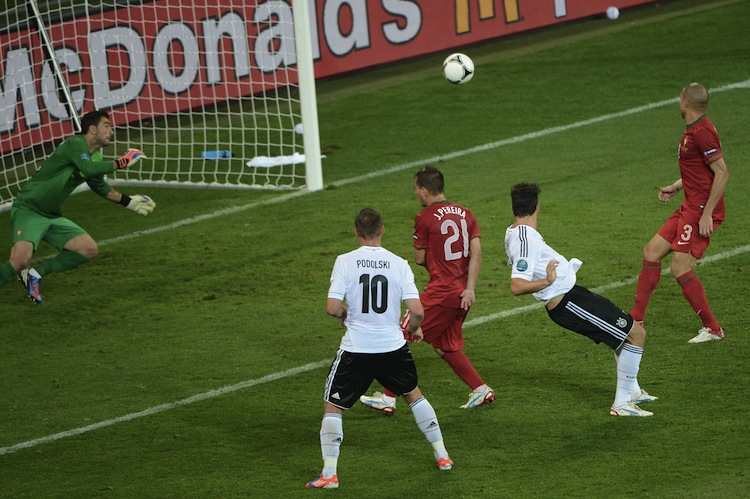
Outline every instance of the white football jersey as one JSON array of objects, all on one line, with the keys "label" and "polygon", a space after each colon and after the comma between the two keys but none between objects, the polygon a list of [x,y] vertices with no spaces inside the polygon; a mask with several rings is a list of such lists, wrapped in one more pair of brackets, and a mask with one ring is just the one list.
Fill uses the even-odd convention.
[{"label": "white football jersey", "polygon": [[399,326],[401,315],[401,301],[408,299],[419,299],[419,293],[415,284],[414,275],[407,261],[382,247],[362,246],[355,250],[338,256],[333,268],[328,297],[346,301],[348,308],[348,313],[345,325],[347,329],[341,341],[340,348],[348,352],[359,353],[381,353],[393,351],[403,347],[405,340]]},{"label": "white football jersey", "polygon": [[563,256],[547,245],[539,232],[533,227],[526,225],[519,225],[515,227],[511,225],[506,231],[505,242],[505,249],[509,259],[507,264],[512,265],[511,277],[532,281],[546,278],[546,269],[549,262],[554,259],[559,262],[557,269],[557,279],[550,286],[532,294],[535,298],[546,303],[553,298],[566,293],[571,290],[576,283],[576,273],[582,264],[580,260],[574,258],[569,261]]}]

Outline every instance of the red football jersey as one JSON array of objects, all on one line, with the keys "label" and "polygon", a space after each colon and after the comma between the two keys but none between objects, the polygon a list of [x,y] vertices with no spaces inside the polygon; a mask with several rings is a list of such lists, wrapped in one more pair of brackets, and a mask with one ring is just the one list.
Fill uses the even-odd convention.
[{"label": "red football jersey", "polygon": [[479,227],[474,216],[469,209],[448,201],[441,201],[433,204],[423,209],[415,218],[414,248],[426,250],[426,265],[430,278],[424,292],[442,306],[460,308],[460,293],[464,291],[468,278],[470,240],[481,236]]},{"label": "red football jersey", "polygon": [[[709,165],[722,157],[720,138],[714,126],[708,117],[704,116],[694,123],[688,126],[684,133],[678,149],[679,164],[685,197],[685,203],[692,207],[704,206],[708,199],[714,178],[714,174]],[[725,210],[723,195],[713,213],[713,219],[724,220]]]}]

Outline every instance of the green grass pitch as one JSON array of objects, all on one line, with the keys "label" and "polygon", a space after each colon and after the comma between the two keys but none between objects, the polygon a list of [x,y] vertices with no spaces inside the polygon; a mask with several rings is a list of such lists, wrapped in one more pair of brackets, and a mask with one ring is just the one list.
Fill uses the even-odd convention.
[{"label": "green grass pitch", "polygon": [[[459,88],[444,81],[439,67],[444,54],[318,84],[325,190],[315,193],[223,191],[138,188],[159,204],[147,219],[103,202],[90,193],[73,196],[63,208],[101,243],[100,257],[83,268],[45,278],[42,306],[30,304],[16,282],[3,292],[0,319],[0,497],[299,497],[331,493],[341,497],[594,497],[721,498],[750,496],[750,441],[747,297],[750,292],[749,144],[750,114],[750,2],[734,0],[681,0],[623,12],[617,21],[598,19],[464,49],[476,63],[476,78]],[[427,345],[413,346],[422,390],[435,407],[455,469],[440,473],[404,402],[391,419],[357,406],[345,414],[338,491],[306,491],[303,484],[321,471],[319,433],[324,379],[343,330],[323,310],[334,257],[355,247],[352,218],[361,207],[374,206],[385,214],[384,246],[411,260],[413,217],[419,209],[412,187],[413,172],[429,161],[445,171],[447,197],[472,208],[482,229],[484,264],[466,331],[466,352],[498,397],[492,405],[471,411],[461,410],[469,391]],[[671,276],[663,276],[646,317],[649,335],[639,377],[643,387],[661,398],[648,406],[652,419],[611,418],[607,414],[614,395],[615,371],[611,351],[554,325],[539,308],[519,312],[534,299],[511,296],[502,239],[511,216],[509,190],[516,181],[536,181],[542,185],[540,231],[557,251],[584,261],[578,280],[629,310],[645,244],[676,205],[657,202],[657,189],[679,177],[675,149],[684,127],[675,99],[683,86],[696,80],[712,89],[709,114],[719,130],[730,177],[726,192],[728,215],[697,271],[727,335],[726,341],[697,345],[686,344],[701,326]],[[0,254],[10,252],[8,212],[0,214]],[[424,269],[414,266],[419,286],[427,280]],[[36,258],[50,257],[54,250],[42,245]]]}]

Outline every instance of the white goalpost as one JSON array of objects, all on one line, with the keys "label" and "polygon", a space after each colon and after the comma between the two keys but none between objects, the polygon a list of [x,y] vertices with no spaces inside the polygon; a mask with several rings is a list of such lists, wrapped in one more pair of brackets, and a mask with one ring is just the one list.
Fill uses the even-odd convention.
[{"label": "white goalpost", "polygon": [[115,129],[114,143],[103,150],[105,158],[113,158],[132,146],[143,150],[149,159],[109,177],[111,183],[217,188],[323,189],[323,184],[311,42],[310,11],[315,3],[308,0],[115,0],[115,4],[89,0],[11,0],[5,12],[0,14],[0,154],[3,158],[0,179],[0,209],[8,208],[15,194],[55,146],[80,129],[79,117],[92,110],[107,110]]}]

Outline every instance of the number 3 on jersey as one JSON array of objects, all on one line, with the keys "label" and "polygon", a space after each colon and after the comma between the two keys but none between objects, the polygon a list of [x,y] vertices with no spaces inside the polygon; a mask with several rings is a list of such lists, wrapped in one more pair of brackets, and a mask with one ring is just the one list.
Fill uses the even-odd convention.
[{"label": "number 3 on jersey", "polygon": [[362,308],[361,312],[365,314],[369,313],[371,307],[374,313],[382,314],[386,311],[388,302],[388,281],[386,277],[382,275],[375,275],[371,280],[369,274],[361,274],[359,281],[362,286]]},{"label": "number 3 on jersey", "polygon": [[[465,219],[460,219],[460,227],[454,220],[448,219],[441,224],[441,233],[448,236],[444,244],[444,252],[446,261],[458,260],[462,257],[468,257],[469,253],[469,236],[467,223]],[[459,243],[458,251],[453,251],[455,242]],[[459,247],[462,243],[463,248]]]}]

